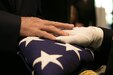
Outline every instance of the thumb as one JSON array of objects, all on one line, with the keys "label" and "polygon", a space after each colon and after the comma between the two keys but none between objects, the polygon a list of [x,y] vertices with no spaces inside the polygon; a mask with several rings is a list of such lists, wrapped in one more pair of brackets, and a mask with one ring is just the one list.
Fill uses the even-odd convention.
[{"label": "thumb", "polygon": [[91,41],[87,36],[83,35],[78,35],[74,36],[62,36],[56,37],[56,40],[64,43],[76,44],[84,46],[88,46],[91,42]]},{"label": "thumb", "polygon": [[57,39],[55,40],[65,43],[74,43],[74,41],[72,41],[76,38],[73,36],[60,36],[55,38]]}]

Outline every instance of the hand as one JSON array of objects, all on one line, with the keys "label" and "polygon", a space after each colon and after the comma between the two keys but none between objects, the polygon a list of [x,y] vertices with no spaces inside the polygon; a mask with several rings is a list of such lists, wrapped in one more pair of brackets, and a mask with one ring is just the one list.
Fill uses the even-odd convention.
[{"label": "hand", "polygon": [[22,17],[21,20],[21,24],[20,35],[23,36],[36,36],[46,38],[53,40],[55,40],[55,35],[58,35],[56,36],[60,35],[64,36],[69,34],[65,32],[60,29],[71,29],[75,26],[74,25],[65,23],[56,22],[45,20],[39,18],[33,17]]},{"label": "hand", "polygon": [[76,44],[81,45],[86,47],[86,46],[90,47],[97,48],[101,45],[103,38],[103,32],[101,28],[91,26],[89,27],[76,27],[72,30],[66,30],[64,31],[69,33],[69,36],[60,36],[55,39],[58,41],[60,41],[66,43]]}]

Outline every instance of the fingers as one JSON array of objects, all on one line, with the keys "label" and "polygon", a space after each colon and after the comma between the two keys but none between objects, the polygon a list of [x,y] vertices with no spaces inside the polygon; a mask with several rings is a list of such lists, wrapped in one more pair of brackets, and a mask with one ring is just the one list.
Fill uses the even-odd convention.
[{"label": "fingers", "polygon": [[36,36],[49,39],[54,40],[55,40],[56,37],[53,35],[45,31],[38,30],[35,35]]},{"label": "fingers", "polygon": [[75,37],[73,36],[60,36],[55,38],[57,39],[55,40],[65,43],[69,43],[74,44],[76,42],[74,41]]},{"label": "fingers", "polygon": [[56,37],[56,40],[64,43],[72,43],[73,41],[73,36],[58,36],[60,37]]},{"label": "fingers", "polygon": [[54,26],[58,28],[65,29],[73,29],[74,25],[72,24],[59,22],[51,21],[42,19],[36,18],[34,19],[38,19],[35,21],[39,22],[39,21],[44,23],[45,25],[50,26]]},{"label": "fingers", "polygon": [[91,42],[90,38],[86,37],[88,36],[83,35],[79,34],[81,35],[77,35],[67,36],[62,36],[56,37],[56,40],[64,43],[76,44],[84,46],[89,46],[87,45],[91,44]]},{"label": "fingers", "polygon": [[21,22],[20,35],[23,36],[36,36],[50,39],[55,40],[55,36],[61,36],[68,35],[68,33],[63,31],[63,30],[60,29],[71,29],[75,26],[74,25],[65,23],[56,22],[45,20],[39,18],[33,17],[23,17],[21,18]]},{"label": "fingers", "polygon": [[64,36],[68,35],[68,33],[63,31],[63,30],[57,28],[53,26],[42,26],[42,28],[41,29],[48,32],[57,36],[57,35]]},{"label": "fingers", "polygon": [[49,21],[45,20],[46,24],[46,25],[50,25],[54,26],[58,28],[65,29],[73,29],[74,25],[73,24],[63,23],[59,22]]}]

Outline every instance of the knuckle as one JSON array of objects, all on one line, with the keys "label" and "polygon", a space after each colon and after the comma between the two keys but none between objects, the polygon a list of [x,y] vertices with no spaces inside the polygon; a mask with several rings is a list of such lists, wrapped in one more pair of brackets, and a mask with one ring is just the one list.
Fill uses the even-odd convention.
[{"label": "knuckle", "polygon": [[49,26],[50,29],[55,29],[57,27],[53,26]]}]

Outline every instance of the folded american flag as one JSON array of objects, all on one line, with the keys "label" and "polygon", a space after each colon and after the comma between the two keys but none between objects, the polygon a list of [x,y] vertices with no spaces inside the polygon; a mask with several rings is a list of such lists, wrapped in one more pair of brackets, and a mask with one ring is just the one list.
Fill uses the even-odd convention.
[{"label": "folded american flag", "polygon": [[22,39],[19,44],[20,52],[21,55],[23,59],[27,66],[27,68],[31,70],[32,71],[32,75],[72,75],[74,71],[78,68],[81,63],[82,62],[89,63],[87,62],[92,62],[94,60],[94,56],[92,51],[88,49],[86,49],[77,45],[73,45],[66,43],[61,43],[46,39],[41,39],[37,37],[28,37],[23,39]]}]

